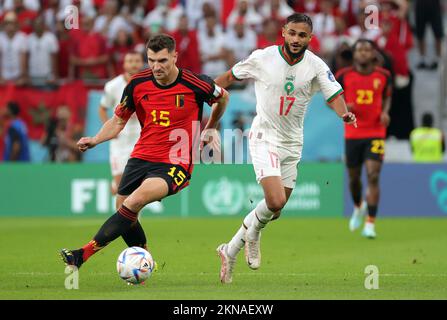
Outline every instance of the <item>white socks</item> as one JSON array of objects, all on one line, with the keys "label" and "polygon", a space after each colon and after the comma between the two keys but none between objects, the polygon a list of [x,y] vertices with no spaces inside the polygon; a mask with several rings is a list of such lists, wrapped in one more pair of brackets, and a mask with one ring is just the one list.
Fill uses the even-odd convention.
[{"label": "white socks", "polygon": [[[266,203],[264,199],[258,203],[257,207],[248,214],[244,219],[243,224],[228,244],[227,250],[228,256],[235,258],[238,252],[244,247],[245,241],[245,235],[247,231],[250,239],[258,240],[259,236],[259,231],[270,221],[274,214],[268,209]],[[248,229],[244,228],[247,227]]]},{"label": "white socks", "polygon": [[261,202],[259,202],[255,210],[255,217],[252,222],[250,226],[248,226],[247,235],[247,237],[251,240],[258,240],[260,232],[272,218],[274,214],[274,212],[270,211],[267,206],[264,198]]}]

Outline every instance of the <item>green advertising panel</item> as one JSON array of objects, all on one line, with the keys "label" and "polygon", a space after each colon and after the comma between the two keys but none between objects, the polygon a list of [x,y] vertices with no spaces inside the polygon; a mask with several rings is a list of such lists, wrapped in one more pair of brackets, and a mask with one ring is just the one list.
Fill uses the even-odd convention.
[{"label": "green advertising panel", "polygon": [[[114,212],[114,199],[110,191],[110,172],[108,164],[36,164],[32,165],[22,164],[1,164],[0,169],[0,192],[2,200],[0,204],[0,216],[86,216],[107,215]],[[149,205],[143,210],[145,215],[174,216],[229,216],[244,215],[253,208],[263,197],[262,189],[256,182],[252,165],[196,165],[190,185],[178,194],[165,199],[160,203]],[[318,164],[300,164],[298,183],[283,212],[284,216],[342,216],[343,208],[343,166],[339,164]]]}]

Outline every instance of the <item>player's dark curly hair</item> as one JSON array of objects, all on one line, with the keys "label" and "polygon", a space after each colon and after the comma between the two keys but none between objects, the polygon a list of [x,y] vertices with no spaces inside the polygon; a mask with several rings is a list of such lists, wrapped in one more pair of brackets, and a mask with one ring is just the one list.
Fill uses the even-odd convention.
[{"label": "player's dark curly hair", "polygon": [[352,51],[356,51],[355,50],[358,44],[365,43],[369,43],[372,47],[373,49],[377,50],[378,48],[375,42],[371,40],[363,38],[359,38],[352,46]]},{"label": "player's dark curly hair", "polygon": [[286,18],[286,24],[291,23],[304,23],[308,24],[312,32],[313,28],[313,24],[311,18],[305,14],[299,13],[295,13]]},{"label": "player's dark curly hair", "polygon": [[167,49],[169,53],[170,52],[174,51],[176,47],[176,43],[174,38],[169,35],[165,34],[160,34],[154,36],[150,38],[147,44],[146,48],[151,50],[155,52],[158,52],[164,49]]}]

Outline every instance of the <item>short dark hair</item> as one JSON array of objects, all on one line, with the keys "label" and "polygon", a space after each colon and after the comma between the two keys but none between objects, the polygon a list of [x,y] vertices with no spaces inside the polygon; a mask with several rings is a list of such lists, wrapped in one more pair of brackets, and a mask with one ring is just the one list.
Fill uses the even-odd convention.
[{"label": "short dark hair", "polygon": [[313,28],[313,24],[311,19],[308,15],[300,13],[295,13],[286,18],[286,24],[293,23],[304,23],[308,24],[312,32]]},{"label": "short dark hair", "polygon": [[355,51],[357,46],[358,45],[362,43],[369,43],[375,51],[377,48],[377,46],[375,42],[371,40],[363,38],[360,38],[354,43],[352,47],[352,51]]},{"label": "short dark hair", "polygon": [[165,34],[160,34],[158,35],[152,36],[149,40],[146,47],[151,50],[155,52],[158,52],[164,49],[168,49],[168,52],[172,52],[174,51],[176,47],[176,43],[174,38],[169,35]]},{"label": "short dark hair", "polygon": [[425,127],[432,127],[433,125],[433,117],[431,113],[424,113],[422,117],[422,126]]},{"label": "short dark hair", "polygon": [[10,101],[12,102],[8,102],[7,107],[8,111],[14,116],[18,116],[20,112],[20,108],[18,104],[16,102]]}]

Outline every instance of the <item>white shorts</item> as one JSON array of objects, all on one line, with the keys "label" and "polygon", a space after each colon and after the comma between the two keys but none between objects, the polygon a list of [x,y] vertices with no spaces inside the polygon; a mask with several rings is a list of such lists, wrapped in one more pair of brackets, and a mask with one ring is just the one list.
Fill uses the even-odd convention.
[{"label": "white shorts", "polygon": [[295,187],[298,173],[297,166],[301,157],[302,150],[302,146],[294,147],[293,149],[282,146],[277,146],[262,139],[262,137],[255,137],[255,135],[250,133],[249,140],[249,148],[258,184],[263,178],[271,176],[281,176],[284,187],[293,189]]}]

